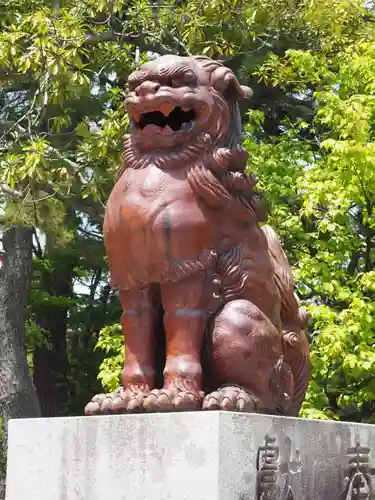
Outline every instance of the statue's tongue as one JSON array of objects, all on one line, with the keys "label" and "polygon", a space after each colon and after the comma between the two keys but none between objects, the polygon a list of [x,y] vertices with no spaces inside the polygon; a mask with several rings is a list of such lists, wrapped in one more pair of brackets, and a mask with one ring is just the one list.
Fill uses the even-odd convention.
[{"label": "statue's tongue", "polygon": [[152,124],[147,124],[142,130],[143,133],[147,135],[153,135],[157,134],[158,135],[169,136],[173,134],[173,130],[167,125],[163,127],[160,127],[156,125]]}]

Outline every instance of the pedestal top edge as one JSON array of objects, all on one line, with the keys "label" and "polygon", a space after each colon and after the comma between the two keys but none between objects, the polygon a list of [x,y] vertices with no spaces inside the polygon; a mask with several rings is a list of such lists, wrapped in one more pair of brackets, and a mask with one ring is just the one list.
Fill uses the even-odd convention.
[{"label": "pedestal top edge", "polygon": [[322,426],[342,425],[369,426],[374,425],[354,422],[341,422],[333,420],[317,420],[294,417],[289,417],[277,415],[256,414],[252,413],[217,411],[174,412],[152,413],[124,414],[112,415],[86,416],[48,417],[50,418],[30,418],[10,419],[9,425],[14,426],[22,425],[27,421],[29,426],[32,422],[37,421],[39,425],[44,422],[59,421],[73,422],[74,421],[101,421],[117,419],[130,420],[128,419],[148,420],[178,418],[178,416],[185,418],[188,416],[196,421],[201,420],[204,422],[220,419],[222,421],[229,420],[233,421],[233,418],[240,420],[249,420],[247,421],[263,419],[270,423],[276,421],[287,424],[304,425],[312,424]]}]

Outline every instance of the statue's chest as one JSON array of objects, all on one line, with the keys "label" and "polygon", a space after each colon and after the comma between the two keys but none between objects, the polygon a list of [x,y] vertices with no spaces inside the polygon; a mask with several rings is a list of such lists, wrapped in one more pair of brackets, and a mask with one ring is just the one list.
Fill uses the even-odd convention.
[{"label": "statue's chest", "polygon": [[[151,204],[156,201],[157,202],[162,203],[164,199],[168,196],[168,186],[174,185],[173,179],[165,172],[155,167],[151,167],[144,172],[140,172],[140,174],[138,182],[133,182],[130,187],[131,187],[125,195],[125,199],[129,198],[133,194],[134,194],[141,199]],[[137,175],[135,175],[135,180],[137,179]]]},{"label": "statue's chest", "polygon": [[126,171],[118,183],[111,198],[110,203],[116,205],[116,210],[120,217],[119,224],[131,231],[157,231],[169,224],[174,229],[194,225],[200,225],[204,220],[204,216],[198,205],[194,194],[189,184],[184,170],[164,171],[152,165],[144,169]]},{"label": "statue's chest", "polygon": [[173,200],[178,195],[185,195],[191,191],[184,171],[164,171],[152,165],[148,167],[140,170],[130,170],[125,172],[122,182],[123,202],[124,205],[140,205],[151,208],[155,205],[161,205]]},{"label": "statue's chest", "polygon": [[[168,274],[164,265],[167,257],[168,262],[195,261],[199,260],[202,252],[206,252],[215,247],[214,235],[206,214],[196,199],[183,171],[164,172],[155,168],[150,168],[142,170],[126,172],[117,183],[108,201],[104,224],[105,241],[107,252],[112,261],[120,257],[136,280],[143,282],[151,281],[160,282]],[[117,264],[120,269],[124,264]]]}]

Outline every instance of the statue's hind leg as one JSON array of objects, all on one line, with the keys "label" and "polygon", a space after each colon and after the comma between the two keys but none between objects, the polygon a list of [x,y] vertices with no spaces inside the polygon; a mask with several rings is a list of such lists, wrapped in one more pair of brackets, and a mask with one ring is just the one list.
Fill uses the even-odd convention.
[{"label": "statue's hind leg", "polygon": [[223,307],[214,320],[210,331],[211,339],[210,360],[213,379],[218,389],[205,397],[203,404],[203,409],[219,409],[233,411],[277,413],[285,413],[291,402],[291,395],[293,388],[293,381],[289,366],[283,360],[282,343],[281,334],[257,306],[246,300],[234,300]]}]

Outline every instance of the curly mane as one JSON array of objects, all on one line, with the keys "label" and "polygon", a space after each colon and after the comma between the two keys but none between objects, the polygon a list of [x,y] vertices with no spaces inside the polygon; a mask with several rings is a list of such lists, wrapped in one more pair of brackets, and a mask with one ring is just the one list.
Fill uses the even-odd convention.
[{"label": "curly mane", "polygon": [[[242,129],[241,118],[238,104],[233,89],[229,88],[224,92],[223,96],[229,108],[229,126],[227,132],[220,139],[220,146],[231,149],[239,145],[242,134]],[[216,70],[221,69],[227,73],[234,74],[221,63],[204,56],[193,56],[193,60],[196,62],[212,76]],[[233,80],[235,94],[242,96],[241,87],[237,79]]]},{"label": "curly mane", "polygon": [[[253,223],[264,221],[267,217],[261,194],[253,189],[258,181],[255,175],[249,175],[245,173],[247,153],[242,149],[243,160],[241,165],[231,163],[231,151],[239,147],[243,130],[241,122],[238,100],[245,97],[244,92],[233,72],[219,62],[203,56],[194,56],[193,59],[211,76],[211,83],[217,72],[221,78],[227,77],[231,84],[221,95],[229,111],[229,121],[226,133],[221,135],[214,146],[219,149],[213,152],[213,158],[192,166],[188,173],[188,180],[195,193],[207,203],[212,206],[230,211],[234,218],[239,219],[245,223]],[[217,105],[221,106],[220,100]]]}]

